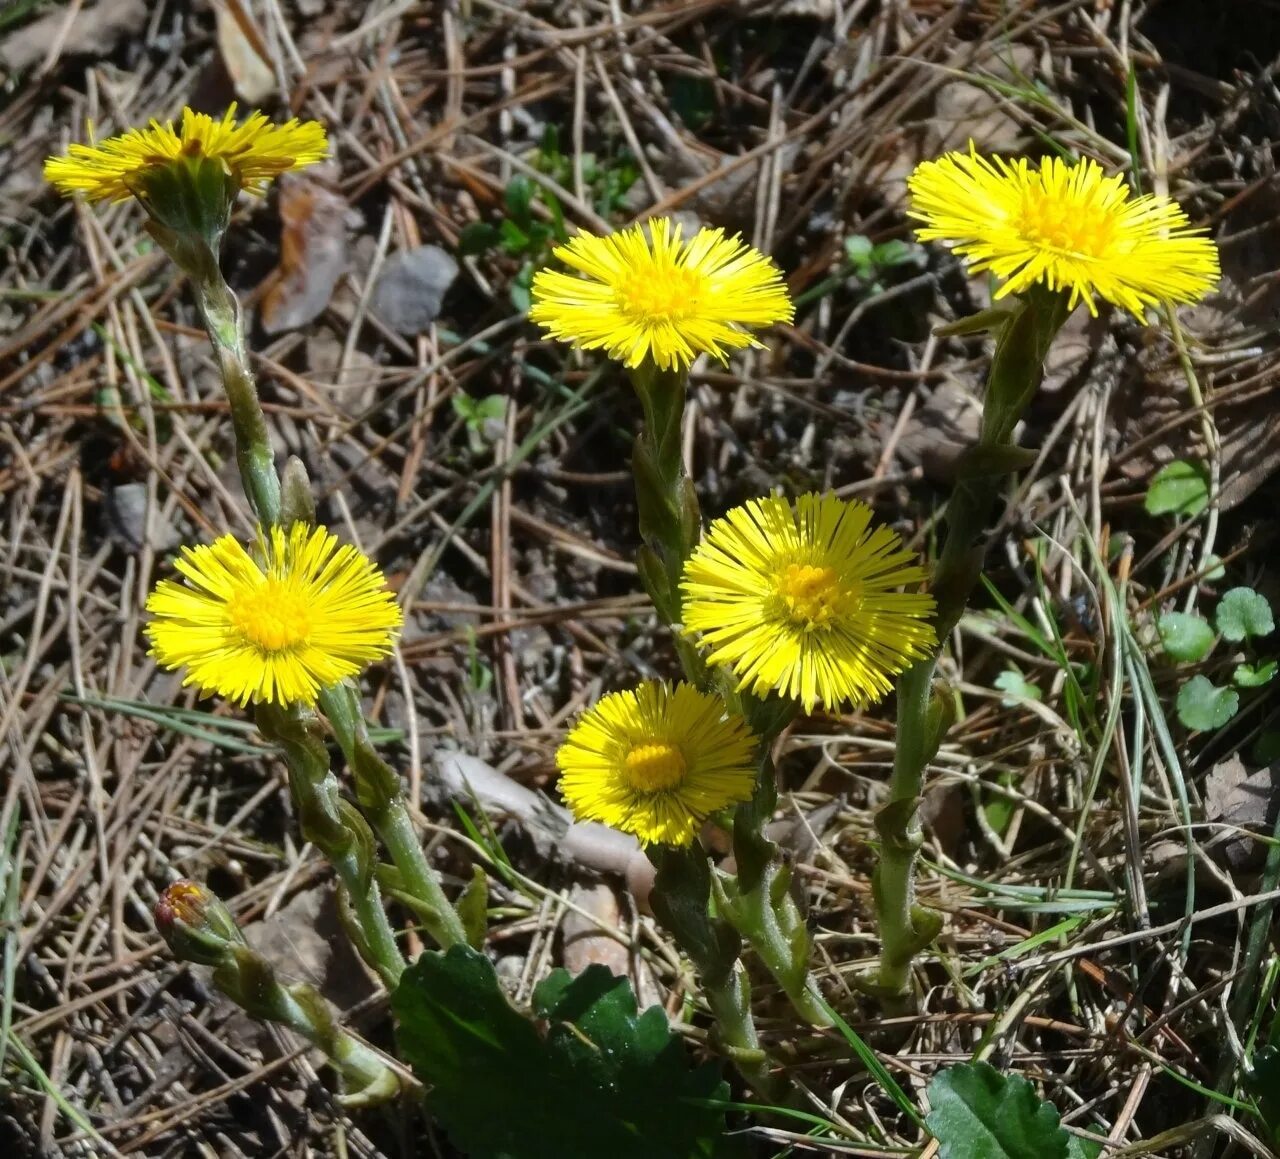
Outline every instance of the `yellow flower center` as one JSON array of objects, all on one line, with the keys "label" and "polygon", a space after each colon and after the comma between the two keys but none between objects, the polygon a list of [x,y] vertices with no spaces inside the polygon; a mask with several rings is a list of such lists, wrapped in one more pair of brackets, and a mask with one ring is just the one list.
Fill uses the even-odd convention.
[{"label": "yellow flower center", "polygon": [[305,593],[274,578],[269,578],[259,586],[236,593],[228,602],[228,613],[232,627],[242,638],[265,652],[272,653],[290,650],[306,643],[311,630],[311,619]]},{"label": "yellow flower center", "polygon": [[694,270],[677,267],[663,270],[652,268],[630,274],[617,289],[618,306],[621,311],[636,321],[649,324],[677,323],[697,313],[704,290],[704,276]]},{"label": "yellow flower center", "polygon": [[1115,214],[1098,206],[1045,195],[1044,190],[1032,189],[1023,197],[1017,225],[1020,233],[1032,244],[1059,254],[1088,258],[1097,258],[1106,256],[1114,236]]},{"label": "yellow flower center", "polygon": [[634,747],[627,753],[624,764],[626,778],[632,788],[644,792],[658,792],[674,788],[684,779],[687,769],[685,759],[680,749],[676,744],[666,741],[655,741]]},{"label": "yellow flower center", "polygon": [[776,582],[776,594],[781,604],[783,613],[794,625],[806,631],[825,628],[842,615],[848,607],[850,593],[842,589],[837,572],[830,567],[793,563],[784,569]]}]

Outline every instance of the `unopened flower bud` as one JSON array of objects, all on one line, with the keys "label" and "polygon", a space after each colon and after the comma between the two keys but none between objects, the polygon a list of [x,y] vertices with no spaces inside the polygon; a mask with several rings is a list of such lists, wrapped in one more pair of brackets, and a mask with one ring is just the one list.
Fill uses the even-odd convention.
[{"label": "unopened flower bud", "polygon": [[175,956],[181,960],[211,966],[222,965],[228,956],[230,944],[243,944],[243,938],[233,917],[221,901],[202,885],[188,880],[180,880],[170,885],[162,894],[154,909],[154,918],[157,929]]}]

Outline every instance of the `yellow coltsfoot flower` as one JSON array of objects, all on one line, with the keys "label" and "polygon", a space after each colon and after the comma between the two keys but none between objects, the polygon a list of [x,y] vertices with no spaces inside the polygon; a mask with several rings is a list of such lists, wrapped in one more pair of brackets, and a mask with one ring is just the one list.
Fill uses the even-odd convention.
[{"label": "yellow coltsfoot flower", "polygon": [[634,690],[608,694],[580,718],[557,753],[561,793],[578,821],[594,820],[635,835],[645,844],[689,845],[703,820],[713,812],[751,797],[757,775],[752,761],[757,741],[741,717],[728,715],[723,700],[684,683],[646,682]]},{"label": "yellow coltsfoot flower", "polygon": [[555,256],[584,277],[544,269],[533,277],[531,319],[554,337],[585,349],[600,349],[631,369],[648,359],[664,370],[686,369],[701,352],[726,362],[729,351],[759,344],[748,329],[792,320],[795,311],[777,266],[736,236],[726,237],[723,229],[701,229],[686,243],[680,225],[659,217],[645,225],[634,225],[602,238],[582,233],[554,251]]},{"label": "yellow coltsfoot flower", "polygon": [[274,126],[261,111],[252,113],[238,126],[235,121],[236,105],[232,104],[220,120],[184,107],[179,131],[171,121],[162,124],[154,118],[146,129],[134,129],[93,145],[71,144],[66,156],[49,158],[44,165],[44,178],[65,194],[82,191],[90,201],[119,201],[138,194],[149,174],[187,158],[202,157],[220,161],[245,191],[261,195],[270,181],[287,171],[311,165],[326,158],[327,144],[325,129],[319,122],[294,120]]},{"label": "yellow coltsfoot flower", "polygon": [[971,143],[969,153],[956,152],[920,164],[907,180],[911,196],[909,216],[923,223],[918,238],[945,242],[969,261],[972,272],[988,270],[1006,281],[994,297],[1021,293],[1036,283],[1069,295],[1070,308],[1082,299],[1092,315],[1097,313],[1097,297],[1143,317],[1144,308],[1162,301],[1191,304],[1215,288],[1220,274],[1216,247],[1174,201],[1151,194],[1135,196],[1122,176],[1107,176],[1092,158],[1070,163],[1059,157],[1030,160],[979,156]]},{"label": "yellow coltsfoot flower", "polygon": [[760,693],[771,691],[802,703],[807,712],[820,704],[832,709],[847,701],[859,706],[879,699],[892,689],[891,677],[933,649],[937,640],[929,619],[936,608],[932,596],[895,590],[924,580],[927,572],[891,529],[872,526],[869,506],[813,492],[800,496],[794,507],[780,496],[753,500],[713,522],[684,567],[684,630],[700,634],[711,664],[728,667],[738,678],[738,687]]},{"label": "yellow coltsfoot flower", "polygon": [[261,195],[270,181],[287,171],[317,163],[327,155],[326,132],[318,122],[292,120],[282,125],[272,125],[261,111],[236,124],[234,103],[220,120],[184,107],[180,129],[153,119],[148,128],[131,130],[93,145],[71,144],[65,156],[48,158],[44,167],[45,178],[66,196],[81,191],[90,201],[119,201],[135,196],[157,223],[181,237],[199,237],[214,250],[226,227],[235,197],[242,190]]},{"label": "yellow coltsfoot flower", "polygon": [[287,531],[277,526],[261,532],[253,553],[228,534],[209,545],[184,549],[175,566],[188,582],[161,580],[148,600],[150,652],[164,668],[188,667],[184,685],[196,685],[203,694],[216,693],[239,703],[313,704],[321,690],[355,674],[390,651],[403,618],[379,568],[352,545],[342,544],[328,529],[298,523]]}]

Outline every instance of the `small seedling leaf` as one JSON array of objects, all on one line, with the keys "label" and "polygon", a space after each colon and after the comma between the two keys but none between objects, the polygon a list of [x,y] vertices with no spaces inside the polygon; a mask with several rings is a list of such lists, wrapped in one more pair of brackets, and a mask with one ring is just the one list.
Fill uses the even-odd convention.
[{"label": "small seedling leaf", "polygon": [[1246,663],[1238,665],[1233,674],[1233,682],[1237,687],[1244,688],[1260,687],[1270,682],[1275,676],[1278,663],[1274,660],[1254,665]]},{"label": "small seedling leaf", "polygon": [[937,1074],[927,1088],[931,1111],[925,1122],[939,1144],[939,1159],[1090,1159],[1098,1153],[1092,1144],[1079,1145],[1060,1124],[1059,1113],[1053,1105],[1040,1099],[1029,1082],[1017,1075],[1003,1073],[985,1063],[953,1065]]},{"label": "small seedling leaf", "polygon": [[469,223],[460,230],[457,249],[460,255],[469,256],[482,253],[496,246],[502,238],[499,229],[491,223],[478,221]]},{"label": "small seedling leaf", "polygon": [[527,224],[530,217],[530,206],[535,190],[535,185],[526,175],[518,174],[512,177],[505,188],[505,204],[510,215],[522,224]]},{"label": "small seedling leaf", "polygon": [[[692,1066],[683,1042],[672,1034],[665,1013],[656,1006],[639,1014],[629,982],[596,965],[573,978],[557,969],[534,991],[534,1016],[545,1021],[545,1030],[510,1002],[486,956],[467,947],[455,946],[444,953],[426,952],[406,971],[392,999],[402,1054],[430,1091],[429,1106],[460,1150],[478,1159],[537,1159],[549,1155],[650,1159],[656,1154],[681,1159],[724,1159],[741,1154],[732,1137],[726,1138],[723,1104],[729,1091],[714,1065]],[[495,1111],[494,1092],[501,1092],[502,1106]]]},{"label": "small seedling leaf", "polygon": [[1213,731],[1225,725],[1238,711],[1239,697],[1236,690],[1216,687],[1206,676],[1196,675],[1184,684],[1177,697],[1176,708],[1179,719],[1187,728],[1197,731]]},{"label": "small seedling leaf", "polygon": [[1214,633],[1210,624],[1203,618],[1193,614],[1173,612],[1160,616],[1157,625],[1164,651],[1173,659],[1184,662],[1197,662],[1207,655],[1214,643]]},{"label": "small seedling leaf", "polygon": [[1041,700],[1043,696],[1041,689],[1035,684],[1028,681],[1020,672],[1011,668],[1000,673],[993,682],[996,688],[1008,694],[1000,700],[1004,707],[1014,707],[1020,699]]},{"label": "small seedling leaf", "polygon": [[1275,627],[1272,611],[1266,599],[1259,593],[1247,587],[1239,587],[1229,590],[1221,599],[1216,610],[1216,622],[1220,633],[1229,641],[1238,642],[1249,638],[1269,635]]},{"label": "small seedling leaf", "polygon": [[888,269],[911,261],[915,255],[915,249],[907,243],[899,239],[892,239],[875,246],[870,253],[871,261],[881,269]]},{"label": "small seedling leaf", "polygon": [[1147,512],[1152,515],[1172,514],[1185,519],[1199,514],[1207,507],[1209,500],[1209,482],[1207,474],[1201,464],[1175,460],[1159,470],[1153,478],[1147,493],[1145,504]]},{"label": "small seedling leaf", "polygon": [[864,235],[854,235],[846,238],[844,244],[846,259],[859,273],[869,272],[873,253],[875,247],[869,238]]}]

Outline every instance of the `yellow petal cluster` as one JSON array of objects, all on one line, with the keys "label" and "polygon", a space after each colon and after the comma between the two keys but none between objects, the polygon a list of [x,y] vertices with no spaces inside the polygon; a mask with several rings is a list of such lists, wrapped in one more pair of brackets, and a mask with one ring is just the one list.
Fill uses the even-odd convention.
[{"label": "yellow petal cluster", "polygon": [[313,704],[321,690],[353,675],[390,651],[403,617],[377,566],[350,544],[341,544],[328,529],[297,524],[287,531],[277,526],[261,532],[252,553],[229,534],[208,545],[184,549],[175,565],[186,581],[161,580],[148,599],[150,652],[164,668],[188,668],[184,685],[196,685],[203,694],[216,693],[239,703]]},{"label": "yellow petal cluster", "polygon": [[741,717],[728,714],[723,700],[683,683],[646,682],[634,690],[611,693],[582,715],[557,753],[561,791],[576,819],[597,821],[637,836],[643,844],[689,845],[703,820],[713,812],[752,797],[756,773],[752,760],[757,742]]},{"label": "yellow petal cluster", "polygon": [[1021,293],[1037,283],[1068,294],[1071,308],[1081,300],[1095,316],[1099,297],[1142,318],[1144,309],[1161,301],[1191,304],[1215,288],[1220,274],[1216,247],[1173,200],[1153,195],[1135,196],[1121,175],[1107,176],[1097,162],[1088,158],[1072,164],[1058,156],[1035,161],[980,156],[971,145],[969,153],[954,152],[920,164],[908,180],[911,202],[908,215],[922,223],[919,239],[943,241],[969,261],[972,272],[988,270],[1005,281],[995,297]]},{"label": "yellow petal cluster", "polygon": [[281,125],[272,124],[262,112],[254,112],[237,125],[234,103],[220,120],[184,107],[179,128],[153,119],[147,128],[133,129],[93,145],[71,144],[65,156],[49,158],[44,165],[44,177],[64,194],[83,192],[90,201],[120,201],[136,195],[149,173],[185,158],[206,158],[221,161],[240,187],[252,193],[262,193],[270,181],[287,171],[317,163],[327,155],[326,130],[319,122],[291,120]]},{"label": "yellow petal cluster", "polygon": [[631,369],[649,360],[664,370],[686,369],[700,353],[707,353],[725,363],[730,351],[758,344],[748,329],[793,320],[794,309],[779,270],[772,261],[736,236],[727,238],[722,229],[702,229],[684,243],[680,224],[658,217],[645,226],[635,225],[604,237],[581,234],[554,251],[555,257],[582,276],[543,269],[533,278],[529,318],[555,337],[587,350],[599,349]]},{"label": "yellow petal cluster", "polygon": [[832,709],[847,701],[859,706],[879,699],[892,689],[892,677],[937,645],[930,618],[936,606],[931,595],[896,590],[923,581],[926,571],[891,529],[872,525],[870,509],[862,503],[809,492],[792,505],[780,496],[753,500],[713,522],[685,566],[683,583],[685,631],[700,634],[710,664],[728,667],[738,679],[738,688],[799,700],[809,712],[819,703]]}]

